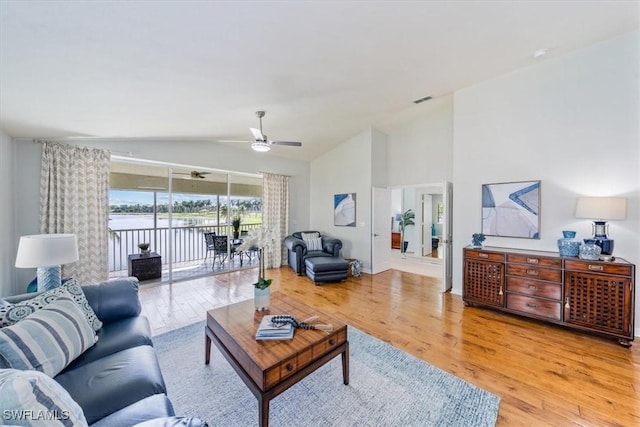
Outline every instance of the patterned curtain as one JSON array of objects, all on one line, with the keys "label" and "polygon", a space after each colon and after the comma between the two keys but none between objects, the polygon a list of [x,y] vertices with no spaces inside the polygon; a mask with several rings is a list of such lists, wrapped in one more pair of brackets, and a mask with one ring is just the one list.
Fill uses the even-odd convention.
[{"label": "patterned curtain", "polygon": [[266,268],[278,268],[287,262],[287,255],[286,248],[283,242],[288,233],[289,211],[289,196],[288,181],[289,177],[282,175],[263,173],[263,220],[264,228],[273,232],[275,243],[274,247],[268,248],[265,252],[265,264]]},{"label": "patterned curtain", "polygon": [[79,147],[54,143],[44,142],[41,169],[40,194],[40,211],[41,233],[75,233],[78,241],[79,261],[63,267],[63,277],[74,277],[81,283],[95,283],[108,279],[108,218],[110,159],[110,153],[106,150]]}]

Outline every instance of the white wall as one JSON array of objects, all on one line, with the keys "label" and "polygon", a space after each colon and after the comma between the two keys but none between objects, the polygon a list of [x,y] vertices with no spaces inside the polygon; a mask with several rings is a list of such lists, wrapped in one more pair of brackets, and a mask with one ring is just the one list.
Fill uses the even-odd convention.
[{"label": "white wall", "polygon": [[[310,218],[311,229],[320,231],[334,237],[341,239],[343,243],[342,256],[350,258],[357,258],[362,262],[364,271],[371,271],[371,243],[372,169],[374,152],[379,153],[385,151],[381,146],[385,136],[372,129],[368,129],[343,143],[332,150],[311,161],[310,176],[311,213]],[[356,227],[334,226],[333,204],[334,194],[356,193]]]},{"label": "white wall", "polygon": [[453,175],[453,150],[452,146],[453,136],[453,96],[446,96],[426,102],[434,104],[423,106],[418,117],[412,111],[420,106],[413,106],[406,110],[406,114],[410,113],[415,117],[411,120],[401,122],[384,130],[388,136],[387,150],[388,186],[412,185],[439,182],[446,180],[452,181]]},{"label": "white wall", "polygon": [[[74,141],[74,145],[105,148],[119,153],[132,152],[135,158],[189,165],[195,168],[204,167],[247,173],[271,172],[290,176],[290,230],[309,228],[309,163],[277,157],[270,153],[265,154],[204,142],[107,142],[92,140]],[[39,191],[40,169],[42,146],[33,142],[19,141],[16,144],[16,170],[20,171],[20,188],[16,188],[15,205],[22,207],[16,221],[17,236],[39,232]],[[35,275],[35,271],[20,269],[16,271],[18,287],[16,292],[22,292]],[[12,205],[10,198],[3,192],[0,196],[4,206]]]},{"label": "white wall", "polygon": [[14,264],[17,248],[17,243],[15,229],[15,223],[16,213],[21,211],[14,203],[14,192],[13,188],[15,173],[14,167],[15,151],[15,144],[10,137],[0,130],[0,198],[3,202],[0,211],[0,250],[0,297],[14,294],[16,281]]},{"label": "white wall", "polygon": [[[610,222],[610,237],[616,240],[614,254],[636,264],[640,263],[639,177],[639,110],[638,106],[639,32],[634,32],[555,59],[551,58],[536,65],[456,92],[454,116],[454,240],[453,292],[460,293],[462,280],[462,248],[470,243],[471,235],[481,228],[481,184],[488,183],[541,179],[541,221],[540,240],[487,237],[485,245],[555,251],[562,230],[576,230],[579,238],[591,235],[590,221],[573,218],[576,199],[581,196],[622,196],[628,198],[627,220]],[[640,308],[640,304],[636,303],[636,313]]]}]

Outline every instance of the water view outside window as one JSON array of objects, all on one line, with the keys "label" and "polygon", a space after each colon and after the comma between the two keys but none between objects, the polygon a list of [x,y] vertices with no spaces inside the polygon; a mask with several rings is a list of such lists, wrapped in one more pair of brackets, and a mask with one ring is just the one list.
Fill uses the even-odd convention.
[{"label": "water view outside window", "polygon": [[239,216],[241,220],[240,230],[248,231],[262,224],[262,199],[258,197],[231,197],[229,206],[226,195],[205,195],[172,193],[172,234],[169,238],[169,193],[142,191],[110,190],[109,237],[109,271],[127,270],[127,255],[138,252],[138,243],[150,243],[150,250],[162,254],[164,264],[169,262],[169,247],[170,243],[174,262],[192,261],[205,258],[205,250],[203,233],[213,231],[220,235],[231,234],[230,224],[232,217]]}]

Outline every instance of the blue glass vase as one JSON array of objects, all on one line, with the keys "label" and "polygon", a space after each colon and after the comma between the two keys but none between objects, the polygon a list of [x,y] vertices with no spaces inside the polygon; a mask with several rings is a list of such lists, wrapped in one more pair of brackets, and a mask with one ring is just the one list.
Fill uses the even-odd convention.
[{"label": "blue glass vase", "polygon": [[575,239],[576,231],[562,231],[564,237],[560,239],[559,238],[557,242],[559,250],[559,254],[562,256],[573,257],[578,257],[580,252],[580,247],[581,243],[579,239]]}]

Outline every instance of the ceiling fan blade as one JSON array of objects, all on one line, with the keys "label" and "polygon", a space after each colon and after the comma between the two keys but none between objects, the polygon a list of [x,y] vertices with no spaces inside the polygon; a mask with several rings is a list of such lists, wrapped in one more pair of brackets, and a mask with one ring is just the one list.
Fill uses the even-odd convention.
[{"label": "ceiling fan blade", "polygon": [[246,140],[237,140],[223,139],[221,140],[217,140],[217,142],[226,143],[247,143],[251,141]]},{"label": "ceiling fan blade", "polygon": [[265,137],[261,131],[261,130],[253,128],[249,128],[252,133],[255,139],[259,141],[265,141],[266,138]]},{"label": "ceiling fan blade", "polygon": [[269,143],[275,145],[294,146],[300,147],[302,144],[301,142],[291,141],[269,141]]}]

